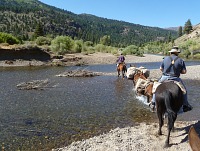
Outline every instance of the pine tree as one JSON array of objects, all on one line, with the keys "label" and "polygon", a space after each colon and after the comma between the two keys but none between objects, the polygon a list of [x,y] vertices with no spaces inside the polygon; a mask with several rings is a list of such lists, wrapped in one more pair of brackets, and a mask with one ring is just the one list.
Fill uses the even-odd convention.
[{"label": "pine tree", "polygon": [[168,40],[166,41],[171,42],[172,39],[171,32],[169,32],[168,39]]},{"label": "pine tree", "polygon": [[182,31],[183,33],[182,28],[182,26],[179,26],[178,33],[178,37],[181,37],[182,35]]},{"label": "pine tree", "polygon": [[190,20],[189,18],[185,24],[184,29],[184,33],[189,34],[193,28],[192,29],[192,25]]},{"label": "pine tree", "polygon": [[34,34],[34,38],[36,38],[40,36],[43,36],[44,34],[43,29],[41,25],[41,23],[38,23],[35,30]]}]

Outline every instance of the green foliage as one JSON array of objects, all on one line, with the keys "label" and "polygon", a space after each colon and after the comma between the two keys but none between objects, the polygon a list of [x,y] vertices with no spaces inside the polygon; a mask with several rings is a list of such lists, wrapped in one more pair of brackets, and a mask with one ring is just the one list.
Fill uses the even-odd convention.
[{"label": "green foliage", "polygon": [[189,34],[193,28],[192,29],[192,25],[190,20],[189,18],[185,24],[184,29],[184,33]]},{"label": "green foliage", "polygon": [[102,44],[98,44],[95,46],[95,50],[98,52],[104,52],[106,50],[106,46]]},{"label": "green foliage", "polygon": [[118,53],[117,49],[112,49],[111,52],[113,55],[117,55]]},{"label": "green foliage", "polygon": [[[119,47],[125,47],[133,44],[138,46],[147,42],[153,41],[160,37],[164,38],[166,42],[169,31],[171,32],[172,40],[177,36],[177,32],[168,30],[160,28],[144,26],[115,20],[107,19],[91,15],[84,14],[78,15],[68,11],[50,6],[44,4],[39,1],[33,0],[20,0],[16,1],[12,0],[4,0],[0,2],[0,18],[1,22],[0,31],[4,32],[11,33],[15,36],[23,40],[31,40],[33,32],[35,35],[33,36],[53,35],[52,39],[59,35],[69,36],[73,39],[77,39],[85,41],[90,41],[94,44],[98,44],[101,38],[101,43],[108,46]],[[105,37],[103,36],[108,35]]]},{"label": "green foliage", "polygon": [[75,40],[74,47],[75,48],[73,48],[76,53],[80,53],[82,51],[83,47],[83,41],[81,40]]},{"label": "green foliage", "polygon": [[10,34],[0,32],[0,43],[7,43],[12,45],[15,44],[19,44],[20,42],[18,39]]},{"label": "green foliage", "polygon": [[52,40],[51,38],[46,38],[48,37],[39,36],[41,37],[37,37],[36,41],[35,39],[36,44],[40,46],[45,45],[50,45]]},{"label": "green foliage", "polygon": [[172,47],[172,43],[171,42],[169,43],[162,42],[160,41],[156,41],[158,42],[153,42],[144,44],[142,48],[143,49],[145,53],[151,53],[155,54],[162,53],[164,55],[166,55],[170,53],[168,52],[171,48]]},{"label": "green foliage", "polygon": [[187,49],[183,51],[182,54],[186,59],[187,57],[188,59],[189,55],[191,55],[191,52]]},{"label": "green foliage", "polygon": [[111,43],[111,39],[110,36],[106,35],[100,38],[100,44],[107,45],[108,47]]},{"label": "green foliage", "polygon": [[194,59],[200,59],[200,54],[196,54],[195,56],[194,54]]},{"label": "green foliage", "polygon": [[111,54],[115,53],[115,50],[117,53],[117,48],[110,46],[106,46],[106,53],[113,53]]},{"label": "green foliage", "polygon": [[171,32],[169,32],[168,37],[168,42],[171,42],[172,40]]},{"label": "green foliage", "polygon": [[44,34],[43,29],[41,25],[41,23],[38,23],[35,30],[34,34],[34,38],[36,38],[40,36],[43,36]]},{"label": "green foliage", "polygon": [[83,45],[88,46],[93,46],[93,42],[89,41],[87,41],[83,43],[85,44]]},{"label": "green foliage", "polygon": [[195,41],[191,40],[189,40],[184,43],[185,44],[180,45],[181,48],[185,50],[189,50],[192,51],[198,49],[199,44]]},{"label": "green foliage", "polygon": [[178,37],[181,37],[183,33],[182,28],[182,26],[179,26],[178,33]]},{"label": "green foliage", "polygon": [[61,55],[67,53],[73,52],[72,51],[72,49],[74,45],[74,42],[70,37],[66,36],[57,36],[56,38],[52,40],[50,48],[52,49],[50,50],[59,55]]},{"label": "green foliage", "polygon": [[140,48],[134,45],[131,45],[127,47],[123,50],[122,54],[123,53],[125,55],[132,55],[143,56],[143,51],[141,51],[138,49]]}]

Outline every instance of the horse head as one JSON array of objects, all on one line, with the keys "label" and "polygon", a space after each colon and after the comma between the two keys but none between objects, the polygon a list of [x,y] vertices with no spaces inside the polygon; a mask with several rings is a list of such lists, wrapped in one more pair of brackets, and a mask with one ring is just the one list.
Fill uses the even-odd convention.
[{"label": "horse head", "polygon": [[147,79],[142,71],[138,70],[137,70],[135,74],[134,73],[133,83],[135,86],[139,78],[142,79],[146,80]]}]

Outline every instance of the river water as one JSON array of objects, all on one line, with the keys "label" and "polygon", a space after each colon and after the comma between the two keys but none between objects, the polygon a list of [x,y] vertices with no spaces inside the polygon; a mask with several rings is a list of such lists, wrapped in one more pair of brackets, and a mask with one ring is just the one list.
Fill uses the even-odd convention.
[{"label": "river water", "polygon": [[[132,81],[126,79],[122,79],[112,75],[106,76],[89,77],[85,78],[81,77],[77,78],[61,77],[56,77],[56,75],[64,72],[67,70],[80,69],[84,69],[101,72],[115,72],[116,65],[91,65],[93,66],[75,67],[34,67],[0,68],[0,81],[1,85],[0,90],[0,145],[7,150],[48,150],[69,145],[71,142],[87,138],[107,132],[111,129],[118,127],[122,127],[135,125],[138,122],[148,122],[157,121],[156,113],[151,113],[148,107],[141,101],[137,99],[133,91],[133,86]],[[199,111],[200,103],[199,99],[200,95],[199,86],[200,82],[192,80],[184,80],[188,89],[188,93],[189,101],[194,108],[191,112],[186,113],[179,115],[178,120],[198,120],[200,117]],[[49,87],[42,90],[20,90],[15,86],[22,82],[27,82],[33,80],[43,80],[47,78],[50,82]],[[158,69],[160,63],[154,62],[156,63],[142,63],[136,65],[138,66],[143,66],[149,69]],[[189,61],[185,63],[187,66],[200,64],[200,62]]]}]

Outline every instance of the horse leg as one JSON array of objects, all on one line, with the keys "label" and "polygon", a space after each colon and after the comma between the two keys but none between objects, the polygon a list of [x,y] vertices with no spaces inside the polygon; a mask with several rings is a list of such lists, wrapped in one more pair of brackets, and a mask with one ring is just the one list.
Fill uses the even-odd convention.
[{"label": "horse leg", "polygon": [[157,114],[159,121],[159,126],[158,135],[162,135],[162,130],[161,129],[164,123],[164,121],[163,116],[161,112],[159,112],[159,114],[157,109]]},{"label": "horse leg", "polygon": [[122,77],[124,80],[124,73],[122,69]]},{"label": "horse leg", "polygon": [[147,95],[147,103],[151,102],[150,101],[149,95]]},{"label": "horse leg", "polygon": [[152,99],[152,96],[148,94],[147,95],[147,103],[150,103]]},{"label": "horse leg", "polygon": [[118,76],[119,78],[120,72],[117,68]]},{"label": "horse leg", "polygon": [[177,113],[173,112],[168,112],[168,132],[167,139],[166,139],[164,147],[167,148],[165,147],[169,147],[169,143],[170,133],[171,131],[174,127],[174,123],[177,117]]},{"label": "horse leg", "polygon": [[156,100],[157,115],[159,120],[159,126],[158,135],[162,135],[162,130],[161,129],[164,124],[164,120],[163,116],[165,111],[162,105],[163,104],[159,104]]}]

